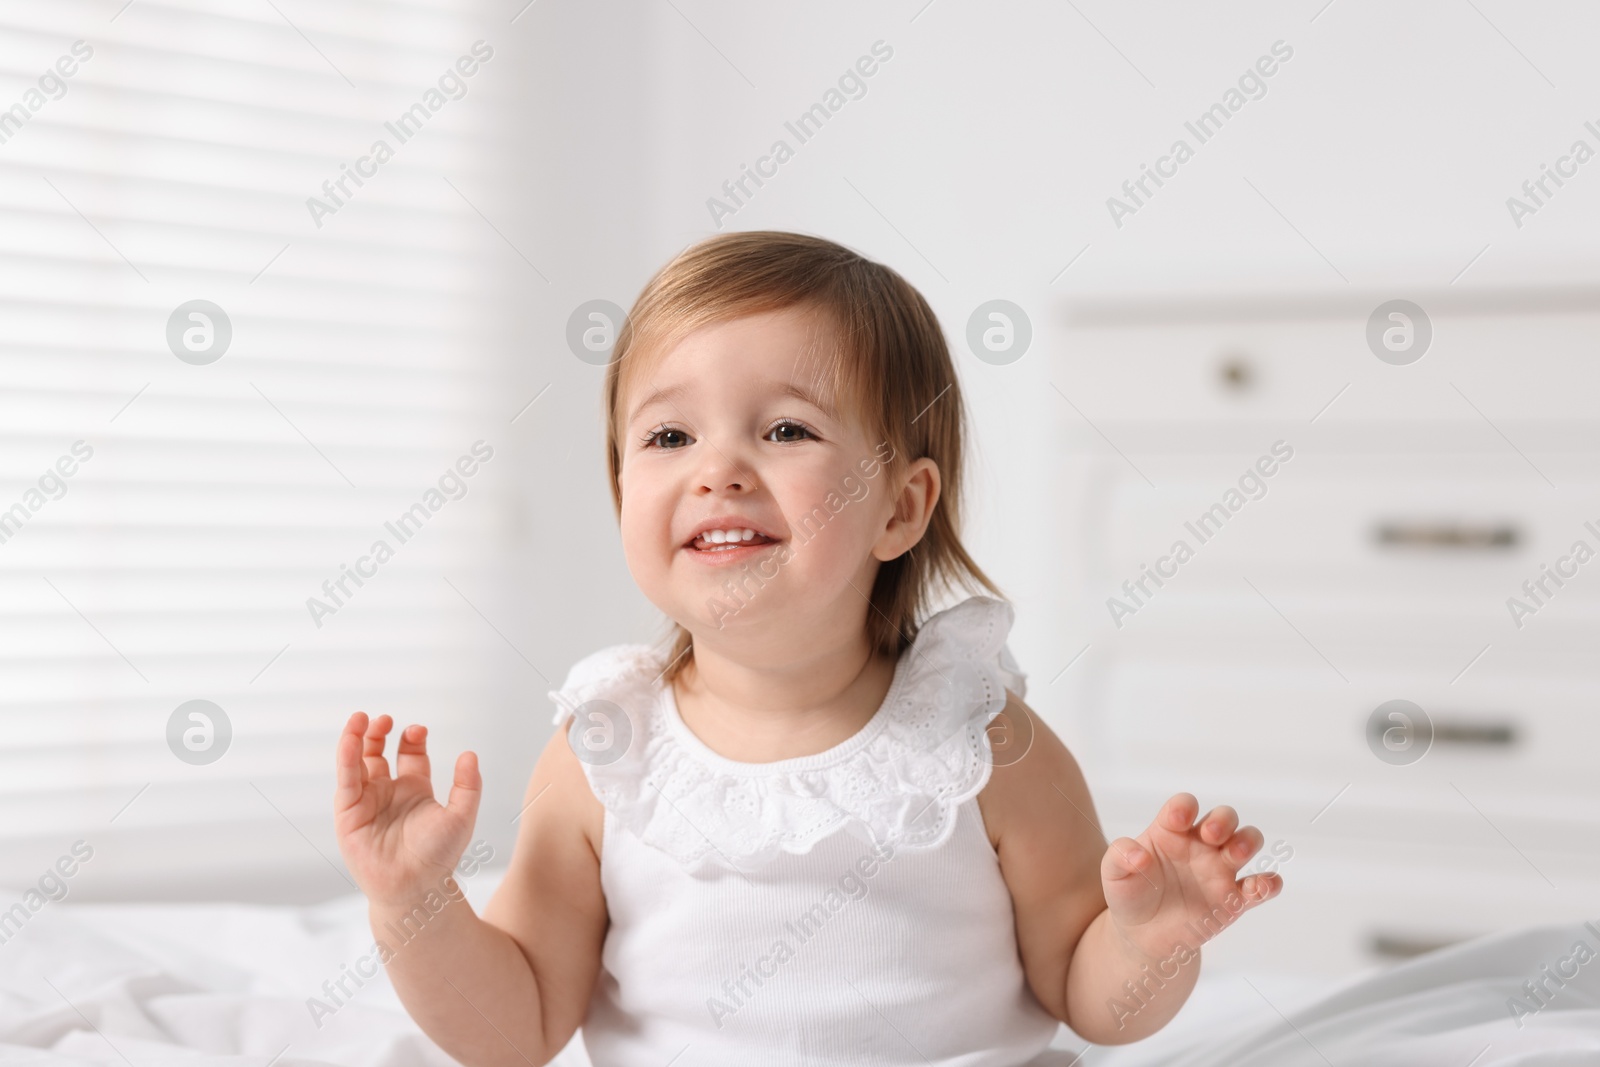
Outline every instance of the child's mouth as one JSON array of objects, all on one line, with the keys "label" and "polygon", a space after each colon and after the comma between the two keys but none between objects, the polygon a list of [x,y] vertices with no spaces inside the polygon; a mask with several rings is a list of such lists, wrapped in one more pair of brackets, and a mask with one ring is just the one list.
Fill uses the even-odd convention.
[{"label": "child's mouth", "polygon": [[737,549],[746,549],[752,545],[779,544],[765,534],[756,533],[752,530],[708,530],[692,540],[689,546],[697,552],[732,552]]},{"label": "child's mouth", "polygon": [[[698,557],[710,561],[721,562],[725,560],[741,559],[753,554],[763,548],[778,543],[777,539],[749,530],[720,531],[699,535],[684,547]],[[722,540],[712,540],[713,535]]]}]

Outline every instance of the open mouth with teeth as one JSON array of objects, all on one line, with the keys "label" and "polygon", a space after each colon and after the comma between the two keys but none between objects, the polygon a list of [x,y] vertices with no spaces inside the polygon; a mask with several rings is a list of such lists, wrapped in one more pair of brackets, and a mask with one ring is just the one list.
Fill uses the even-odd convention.
[{"label": "open mouth with teeth", "polygon": [[775,539],[748,528],[735,528],[724,530],[709,530],[691,540],[686,547],[698,553],[721,555],[742,555],[756,548],[777,543]]}]

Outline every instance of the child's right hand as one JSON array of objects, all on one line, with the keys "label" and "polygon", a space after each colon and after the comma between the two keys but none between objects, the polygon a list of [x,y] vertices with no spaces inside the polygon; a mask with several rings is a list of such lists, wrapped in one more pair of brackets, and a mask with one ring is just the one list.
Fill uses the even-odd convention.
[{"label": "child's right hand", "polygon": [[425,726],[411,725],[399,735],[396,759],[397,776],[392,778],[384,754],[385,739],[394,721],[385,714],[369,723],[365,712],[352,714],[337,742],[336,757],[335,825],[339,849],[359,885],[372,902],[411,905],[452,874],[469,841],[480,800],[482,783],[475,754],[469,751],[458,756],[447,805],[440,805],[433,797]]}]

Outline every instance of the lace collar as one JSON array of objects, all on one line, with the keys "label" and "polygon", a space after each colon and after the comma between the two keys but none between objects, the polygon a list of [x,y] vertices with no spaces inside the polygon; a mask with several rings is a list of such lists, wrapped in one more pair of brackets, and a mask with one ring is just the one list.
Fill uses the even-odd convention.
[{"label": "lace collar", "polygon": [[745,763],[724,758],[704,744],[682,721],[670,686],[661,684],[664,654],[648,645],[616,645],[598,651],[575,663],[562,687],[548,694],[557,706],[556,725],[573,716],[569,739],[595,794],[620,825],[694,870],[708,863],[739,871],[755,869],[783,853],[804,853],[828,835],[844,829],[867,841],[911,850],[938,847],[952,834],[958,805],[982,791],[991,770],[988,724],[1006,705],[1005,688],[1024,696],[1025,679],[1005,643],[1014,615],[1008,602],[976,595],[927,619],[897,664],[890,689],[875,715],[854,735],[824,752],[768,763]]}]

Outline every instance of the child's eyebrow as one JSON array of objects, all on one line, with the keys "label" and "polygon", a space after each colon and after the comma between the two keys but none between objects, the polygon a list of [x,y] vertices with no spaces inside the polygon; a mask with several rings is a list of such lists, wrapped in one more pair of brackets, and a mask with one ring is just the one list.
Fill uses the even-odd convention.
[{"label": "child's eyebrow", "polygon": [[810,404],[832,417],[836,418],[837,414],[832,405],[826,402],[826,398],[817,395],[798,384],[793,382],[785,382],[779,391],[781,395],[798,399]]},{"label": "child's eyebrow", "polygon": [[[826,414],[831,418],[837,418],[837,413],[834,407],[824,398],[795,382],[785,381],[778,388],[779,395],[798,399],[810,404]],[[648,407],[663,402],[670,403],[682,397],[689,390],[685,384],[679,384],[653,390],[637,404],[627,419],[630,424]]]},{"label": "child's eyebrow", "polygon": [[628,423],[632,423],[647,408],[653,405],[664,402],[670,402],[681,396],[686,391],[686,387],[682,385],[677,385],[664,388],[656,388],[636,405],[628,418]]}]

